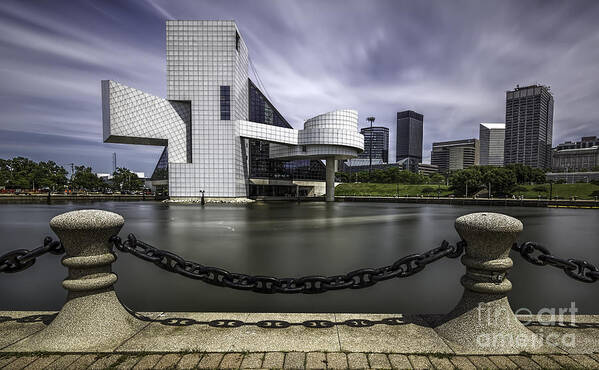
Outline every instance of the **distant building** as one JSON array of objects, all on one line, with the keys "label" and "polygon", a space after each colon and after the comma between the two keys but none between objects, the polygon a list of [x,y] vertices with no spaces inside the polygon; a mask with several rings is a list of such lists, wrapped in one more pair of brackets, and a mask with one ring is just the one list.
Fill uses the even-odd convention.
[{"label": "distant building", "polygon": [[567,141],[563,143],[557,145],[554,149],[555,150],[574,149],[587,148],[594,146],[599,146],[599,138],[596,136],[588,136],[586,137],[582,137],[580,141],[575,142]]},{"label": "distant building", "polygon": [[362,128],[360,132],[364,137],[364,151],[358,155],[358,158],[370,158],[371,144],[372,146],[372,159],[382,159],[383,162],[388,163],[389,143],[389,128],[385,127],[375,126],[373,127]]},{"label": "distant building", "polygon": [[419,174],[430,175],[435,173],[439,173],[439,167],[436,165],[422,163],[418,163],[418,172]]},{"label": "distant building", "polygon": [[397,117],[396,144],[396,163],[407,159],[407,167],[414,172],[416,172],[418,163],[422,163],[423,131],[423,115],[410,110],[406,111],[398,112]]},{"label": "distant building", "polygon": [[444,173],[449,171],[468,168],[468,167],[480,164],[480,150],[479,139],[470,139],[432,143],[431,160],[431,164],[438,166],[440,172]]},{"label": "distant building", "polygon": [[569,172],[592,171],[596,169],[599,165],[599,146],[570,149],[554,150],[552,158],[552,170],[556,172]]},{"label": "distant building", "polygon": [[537,168],[551,168],[551,156],[553,121],[553,112],[554,100],[548,86],[533,85],[524,87],[517,86],[514,90],[506,92],[506,123],[504,149],[504,164],[518,163]]},{"label": "distant building", "polygon": [[480,152],[480,165],[503,166],[504,162],[504,151],[505,129],[505,124],[501,123],[481,123],[479,128]]}]

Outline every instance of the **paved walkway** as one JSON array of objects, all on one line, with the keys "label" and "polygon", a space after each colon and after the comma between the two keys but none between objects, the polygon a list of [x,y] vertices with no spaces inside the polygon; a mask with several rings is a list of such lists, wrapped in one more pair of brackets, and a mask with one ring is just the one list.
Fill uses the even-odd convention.
[{"label": "paved walkway", "polygon": [[244,353],[232,352],[230,353],[203,353],[129,354],[116,353],[110,354],[84,354],[0,355],[0,368],[5,369],[104,369],[108,368],[121,369],[369,369],[484,369],[539,369],[543,368],[556,369],[599,368],[599,354],[581,355],[492,355],[488,356],[474,355],[467,356],[459,355],[411,355],[355,352],[351,353],[337,352],[258,352]]},{"label": "paved walkway", "polygon": [[28,337],[43,329],[54,317],[54,312],[0,312],[0,369],[69,369],[100,368],[139,369],[162,368],[292,368],[300,369],[355,368],[599,368],[599,316],[576,315],[575,321],[566,321],[558,325],[544,325],[525,316],[518,316],[533,331],[546,340],[540,353],[494,355],[492,345],[487,353],[472,352],[445,341],[437,335],[432,324],[438,317],[433,315],[346,314],[186,313],[145,313],[144,325],[139,332],[126,340],[96,353],[39,353],[18,350]]}]

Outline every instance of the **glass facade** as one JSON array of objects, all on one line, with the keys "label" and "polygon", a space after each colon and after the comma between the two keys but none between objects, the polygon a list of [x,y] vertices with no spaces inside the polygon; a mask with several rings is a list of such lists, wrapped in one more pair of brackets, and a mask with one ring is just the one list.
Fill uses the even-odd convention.
[{"label": "glass facade", "polygon": [[230,86],[220,86],[220,119],[223,120],[230,120],[231,115],[230,100]]},{"label": "glass facade", "polygon": [[151,177],[151,180],[168,180],[168,147],[165,147],[162,153]]},{"label": "glass facade", "polygon": [[[310,180],[325,181],[325,165],[319,160],[300,160],[286,161],[269,159],[269,143],[264,141],[253,139],[248,139],[249,143],[249,178],[261,178],[295,180]],[[249,93],[249,121],[275,126],[287,128],[293,128],[283,117],[254,84],[251,80],[248,79]]]}]

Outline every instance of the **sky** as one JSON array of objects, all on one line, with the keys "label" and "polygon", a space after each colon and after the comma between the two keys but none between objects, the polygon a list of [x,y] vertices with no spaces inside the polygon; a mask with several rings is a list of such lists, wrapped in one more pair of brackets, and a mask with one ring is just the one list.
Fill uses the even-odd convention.
[{"label": "sky", "polygon": [[359,110],[360,127],[367,127],[366,116],[376,116],[375,124],[390,127],[390,159],[395,157],[396,112],[411,109],[424,115],[424,162],[430,159],[431,142],[478,137],[480,122],[504,122],[506,90],[535,83],[550,85],[555,99],[553,144],[599,133],[599,1],[519,1],[442,0],[282,1],[253,0],[249,1],[165,1],[159,0],[121,1],[1,0],[0,9],[0,159],[22,155],[37,161],[50,159],[68,168],[70,163],[89,165],[97,172],[111,172],[113,151],[117,153],[117,165],[150,175],[163,148],[159,147],[102,143],[100,80],[110,79],[164,98],[166,93],[165,19],[234,19],[248,47],[250,57],[274,105],[295,128],[301,129],[306,118],[337,109],[351,108]]}]

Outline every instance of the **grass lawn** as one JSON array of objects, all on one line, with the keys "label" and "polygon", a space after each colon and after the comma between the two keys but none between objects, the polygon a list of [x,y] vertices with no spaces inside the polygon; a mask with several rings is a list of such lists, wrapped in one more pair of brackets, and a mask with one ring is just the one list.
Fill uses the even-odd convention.
[{"label": "grass lawn", "polygon": [[[589,183],[576,183],[574,184],[553,184],[553,197],[558,197],[561,199],[568,199],[575,195],[579,199],[595,199],[595,196],[599,196],[599,186]],[[545,184],[541,185],[520,185],[514,192],[515,195],[522,195],[526,198],[536,199],[539,195],[543,198],[548,198],[550,186],[549,184]],[[519,189],[520,187],[525,188],[526,192]],[[542,189],[546,189],[543,192]]]},{"label": "grass lawn", "polygon": [[[441,190],[440,196],[447,196],[453,193],[444,185],[421,185],[366,183],[344,183],[337,186],[335,190],[336,195],[341,196],[397,196],[398,192],[400,196],[417,196],[422,195],[437,196],[437,189]],[[553,184],[553,196],[562,199],[568,199],[575,195],[579,199],[595,199],[595,196],[599,196],[599,186],[589,183],[578,183],[574,184]],[[550,187],[548,183],[541,185],[519,185],[513,194],[517,196],[522,195],[526,198],[531,199],[537,199],[539,194],[544,199],[548,198]]]},{"label": "grass lawn", "polygon": [[437,196],[438,187],[441,191],[440,196],[447,196],[452,193],[445,185],[418,185],[370,183],[345,183],[337,186],[334,193],[339,196],[397,196],[399,191],[399,196],[417,196],[421,194]]}]

